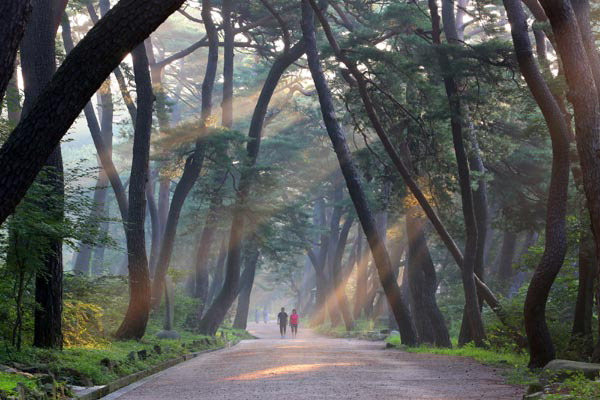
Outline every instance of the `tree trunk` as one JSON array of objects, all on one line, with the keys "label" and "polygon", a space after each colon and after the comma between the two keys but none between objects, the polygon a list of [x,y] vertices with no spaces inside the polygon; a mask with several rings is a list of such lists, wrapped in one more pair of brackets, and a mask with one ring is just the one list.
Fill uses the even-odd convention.
[{"label": "tree trunk", "polygon": [[[197,315],[202,316],[205,308],[207,306],[209,277],[208,268],[210,251],[218,225],[219,214],[222,204],[222,194],[219,190],[215,190],[211,195],[211,200],[197,250],[195,266],[195,287],[194,296],[199,300]],[[213,182],[219,186],[223,177],[219,172]]]},{"label": "tree trunk", "polygon": [[352,331],[355,325],[353,316],[349,306],[347,297],[345,292],[346,282],[343,276],[342,265],[343,256],[347,241],[348,235],[354,221],[354,217],[347,217],[341,230],[340,233],[333,263],[332,275],[333,289],[332,295],[335,299],[336,306],[343,319],[347,331]]},{"label": "tree trunk", "polygon": [[259,250],[255,247],[253,248],[248,248],[247,251],[245,267],[240,284],[241,289],[238,298],[237,308],[233,325],[234,329],[246,330],[250,303],[250,298],[254,281],[256,268],[259,257]]},{"label": "tree trunk", "polygon": [[[208,295],[207,304],[212,304],[215,298],[222,288],[224,280],[224,272],[225,264],[227,256],[227,245],[226,236],[224,236],[222,240],[219,248],[219,252],[216,263],[214,267],[213,278],[210,286]],[[203,315],[198,315],[198,319],[202,318]]]},{"label": "tree trunk", "polygon": [[341,127],[336,119],[332,96],[321,68],[316,42],[313,11],[310,3],[306,0],[302,0],[302,28],[310,71],[318,93],[321,110],[326,127],[334,148],[352,200],[373,254],[381,283],[399,325],[403,344],[412,345],[417,344],[417,338],[412,326],[409,312],[402,300],[400,289],[393,274],[389,257],[382,239],[377,229],[374,218],[369,206],[360,182],[359,174],[353,160]]},{"label": "tree trunk", "polygon": [[[21,42],[21,63],[25,95],[23,113],[25,120],[34,110],[34,105],[46,84],[50,81],[55,70],[55,31],[53,18],[53,0],[34,0],[31,18]],[[35,294],[36,308],[34,314],[34,346],[48,348],[62,348],[62,276],[63,272],[62,257],[62,237],[53,236],[37,240],[46,240],[48,244],[47,252],[43,256],[44,260],[42,270],[36,271]],[[64,182],[61,150],[59,144],[51,152],[45,163],[47,171],[41,182],[51,188],[48,199],[33,199],[45,208],[47,218],[46,223],[62,225],[64,216]]]},{"label": "tree trunk", "polygon": [[[107,192],[105,188],[109,183],[108,178],[103,170],[99,170],[98,176],[95,187],[93,199],[93,208],[88,219],[89,223],[97,227],[101,218],[102,218],[105,213],[104,209],[105,205]],[[93,248],[91,245],[82,243],[80,251],[77,254],[73,268],[74,273],[88,276],[90,273],[90,264]]]},{"label": "tree trunk", "polygon": [[369,255],[368,250],[366,247],[363,254],[363,233],[360,227],[357,230],[358,239],[357,237],[356,261],[357,261],[356,283],[355,300],[353,312],[355,320],[361,317],[366,301],[368,279],[367,266]]},{"label": "tree trunk", "polygon": [[0,104],[2,103],[5,93],[15,69],[15,62],[19,45],[24,34],[31,10],[31,0],[4,0],[0,6],[0,39],[3,43],[0,47]]},{"label": "tree trunk", "polygon": [[130,298],[128,307],[123,321],[115,334],[120,340],[135,339],[141,339],[145,332],[150,310],[151,287],[145,240],[146,190],[147,185],[154,96],[150,77],[148,60],[143,42],[133,50],[132,55],[137,93],[137,114],[134,135],[133,154],[129,187],[129,212],[126,227],[126,238],[127,242]]},{"label": "tree trunk", "polygon": [[434,344],[439,347],[451,347],[451,343],[448,330],[443,316],[436,303],[437,280],[435,268],[428,249],[424,226],[424,218],[418,214],[421,212],[413,207],[406,212],[406,226],[408,241],[407,267],[408,281],[412,298],[411,306],[420,342]]},{"label": "tree trunk", "polygon": [[585,209],[582,208],[581,214],[582,226],[579,235],[578,282],[578,290],[572,329],[572,337],[571,342],[574,346],[576,350],[580,350],[582,356],[587,357],[591,356],[593,352],[593,337],[592,322],[594,302],[594,287],[596,276],[595,266],[596,264],[595,246],[593,234],[591,230],[591,223]]},{"label": "tree trunk", "polygon": [[336,261],[337,254],[340,243],[340,223],[343,211],[341,203],[343,195],[343,188],[339,182],[332,182],[333,190],[331,201],[333,207],[329,223],[329,227],[327,261],[324,271],[324,275],[326,278],[326,307],[331,323],[331,327],[336,327],[342,322],[342,318],[337,298],[337,290],[335,277]]},{"label": "tree trunk", "polygon": [[[503,239],[497,271],[498,278],[502,286],[507,290],[514,272],[513,267],[514,257],[516,252],[517,240],[517,234],[509,231],[504,231]],[[504,290],[505,294],[506,290]]]},{"label": "tree trunk", "polygon": [[565,221],[569,172],[568,135],[568,126],[556,101],[541,74],[535,62],[528,34],[526,16],[518,0],[503,0],[511,28],[511,33],[520,70],[545,119],[551,136],[553,153],[552,170],[548,199],[546,221],[546,239],[544,252],[542,258],[533,275],[526,297],[524,310],[525,326],[530,348],[530,367],[542,367],[555,357],[553,344],[545,319],[546,301],[553,282],[562,265],[566,251]]},{"label": "tree trunk", "polygon": [[[464,144],[461,100],[456,81],[451,73],[452,69],[451,62],[447,54],[440,49],[441,43],[441,34],[437,6],[434,0],[430,0],[429,5],[432,21],[433,40],[438,52],[438,62],[444,74],[444,85],[448,99],[450,112],[450,122],[454,148],[456,156],[466,238],[462,274],[463,287],[465,296],[465,312],[470,330],[469,338],[473,340],[476,346],[484,346],[485,332],[483,325],[476,286],[474,278],[476,258],[478,245],[478,234],[468,160]],[[458,37],[455,26],[454,13],[454,0],[442,0],[442,8],[443,26],[446,37],[449,42],[458,42]]]},{"label": "tree trunk", "polygon": [[247,157],[246,166],[248,167],[240,178],[238,190],[232,219],[227,256],[225,281],[221,291],[201,321],[199,327],[200,332],[207,334],[214,334],[218,328],[235,299],[238,286],[245,218],[244,209],[252,185],[253,175],[250,170],[256,161],[260,147],[260,142],[265,115],[271,98],[280,78],[287,68],[304,53],[304,45],[302,41],[291,48],[289,52],[284,53],[276,59],[271,68],[260,94],[252,117],[248,135],[250,140],[247,145]]},{"label": "tree trunk", "polygon": [[150,276],[153,278],[155,274],[161,235],[161,226],[159,222],[158,209],[155,199],[154,192],[154,182],[151,175],[149,177],[146,189],[146,199],[150,216],[152,233],[151,238],[151,247],[149,261],[149,266]]}]

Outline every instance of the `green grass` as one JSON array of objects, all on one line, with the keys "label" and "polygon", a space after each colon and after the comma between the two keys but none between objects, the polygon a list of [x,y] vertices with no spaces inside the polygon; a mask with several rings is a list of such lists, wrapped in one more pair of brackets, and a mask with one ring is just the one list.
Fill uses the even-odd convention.
[{"label": "green grass", "polygon": [[518,368],[527,366],[528,359],[527,355],[510,352],[491,349],[487,349],[479,348],[469,344],[458,348],[455,342],[452,349],[438,348],[430,346],[408,347],[401,346],[399,336],[390,336],[385,341],[399,347],[408,352],[436,354],[452,356],[468,357],[472,358],[481,363],[498,366],[508,366]]},{"label": "green grass", "polygon": [[[155,338],[153,334],[149,334],[139,341],[111,341],[90,347],[72,347],[66,348],[62,351],[38,349],[29,346],[19,352],[0,350],[0,365],[15,362],[30,366],[42,365],[59,376],[70,376],[77,380],[74,375],[80,374],[98,385],[104,384],[124,376],[143,370],[167,360],[172,359],[187,353],[225,346],[226,341],[233,342],[252,337],[244,331],[223,328],[217,333],[216,338],[210,345],[197,342],[194,346],[193,342],[208,337],[184,331],[180,331],[182,338],[178,340],[168,340]],[[146,350],[149,357],[145,360],[128,360],[128,353]],[[110,370],[100,364],[100,360],[107,358],[118,364]],[[158,354],[152,350],[155,345],[160,345],[162,352]]]},{"label": "green grass", "polygon": [[4,391],[10,394],[14,394],[18,383],[23,383],[27,388],[34,389],[36,386],[36,378],[30,378],[20,375],[2,372],[0,372],[0,390]]}]

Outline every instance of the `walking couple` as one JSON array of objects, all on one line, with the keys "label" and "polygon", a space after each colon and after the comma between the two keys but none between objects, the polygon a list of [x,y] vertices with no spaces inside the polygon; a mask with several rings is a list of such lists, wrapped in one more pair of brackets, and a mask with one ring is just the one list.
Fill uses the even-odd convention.
[{"label": "walking couple", "polygon": [[[288,321],[288,315],[285,311],[285,307],[281,307],[281,311],[278,315],[277,319],[280,327],[281,338],[284,338],[286,336],[286,332]],[[296,338],[299,321],[299,316],[297,313],[296,309],[293,309],[291,315],[289,315],[289,321],[293,339],[295,336]]]}]

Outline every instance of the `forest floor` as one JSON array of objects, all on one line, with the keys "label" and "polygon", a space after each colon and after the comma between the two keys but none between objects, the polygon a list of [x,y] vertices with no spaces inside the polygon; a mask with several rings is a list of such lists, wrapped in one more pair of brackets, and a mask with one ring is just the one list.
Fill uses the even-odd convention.
[{"label": "forest floor", "polygon": [[373,342],[353,339],[339,339],[320,336],[307,329],[301,329],[297,338],[291,339],[289,333],[286,339],[281,339],[276,324],[272,322],[268,324],[249,324],[248,330],[260,340],[244,340],[234,347],[199,357],[171,368],[143,381],[120,390],[105,398],[122,400],[137,399],[259,399],[263,400],[286,399],[511,399],[520,399],[524,392],[523,386],[507,385],[498,368],[483,365],[471,359],[431,354],[417,354],[394,350],[386,350],[383,342]]}]

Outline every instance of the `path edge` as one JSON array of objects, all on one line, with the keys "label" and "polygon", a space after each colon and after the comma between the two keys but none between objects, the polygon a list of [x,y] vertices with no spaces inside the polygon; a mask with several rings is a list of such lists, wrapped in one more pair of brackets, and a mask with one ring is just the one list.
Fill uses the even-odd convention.
[{"label": "path edge", "polygon": [[164,361],[149,368],[120,378],[96,389],[89,392],[74,396],[73,399],[82,400],[97,400],[109,395],[125,387],[152,376],[174,366],[197,357],[201,355],[218,351],[230,348],[238,344],[241,341],[237,341],[224,346],[186,354],[176,358]]}]

